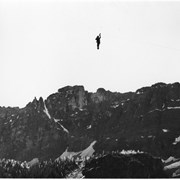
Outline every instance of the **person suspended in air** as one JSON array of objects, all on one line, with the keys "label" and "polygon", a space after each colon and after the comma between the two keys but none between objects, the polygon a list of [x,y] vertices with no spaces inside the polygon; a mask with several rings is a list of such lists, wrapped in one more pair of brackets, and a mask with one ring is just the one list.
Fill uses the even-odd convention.
[{"label": "person suspended in air", "polygon": [[97,49],[99,49],[100,41],[101,37],[101,33],[96,37],[95,41],[96,40],[97,45]]}]

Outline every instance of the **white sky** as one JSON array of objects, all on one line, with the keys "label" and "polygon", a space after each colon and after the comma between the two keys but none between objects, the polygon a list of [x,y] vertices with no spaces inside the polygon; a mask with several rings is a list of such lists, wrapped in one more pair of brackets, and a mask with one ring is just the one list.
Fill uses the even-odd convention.
[{"label": "white sky", "polygon": [[[102,87],[108,90],[121,92],[134,91],[144,86],[149,86],[158,82],[172,83],[180,80],[180,1],[158,1],[141,2],[135,1],[86,1],[60,1],[56,0],[37,1],[33,0],[25,1],[0,0],[0,102],[0,106],[18,106],[23,107],[36,96],[45,98],[59,89],[67,85],[84,85],[85,89],[94,92],[97,88]],[[97,51],[95,39],[100,32],[102,36],[100,47]]]}]

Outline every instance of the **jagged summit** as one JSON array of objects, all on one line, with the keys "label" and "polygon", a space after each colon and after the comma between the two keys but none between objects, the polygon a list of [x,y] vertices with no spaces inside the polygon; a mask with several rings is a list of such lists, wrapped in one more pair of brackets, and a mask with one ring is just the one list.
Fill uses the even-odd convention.
[{"label": "jagged summit", "polygon": [[0,158],[11,158],[19,160],[30,160],[34,158],[39,158],[40,160],[49,159],[55,159],[61,155],[68,148],[68,152],[80,152],[85,149],[93,142],[97,142],[94,146],[95,152],[129,149],[139,151],[150,152],[151,154],[165,158],[180,156],[179,146],[180,138],[180,83],[169,84],[161,83],[157,83],[149,87],[143,87],[134,92],[123,93],[113,92],[100,88],[95,92],[87,92],[83,86],[67,86],[50,95],[44,100],[41,96],[39,99],[35,98],[23,108],[10,108],[0,107]]}]

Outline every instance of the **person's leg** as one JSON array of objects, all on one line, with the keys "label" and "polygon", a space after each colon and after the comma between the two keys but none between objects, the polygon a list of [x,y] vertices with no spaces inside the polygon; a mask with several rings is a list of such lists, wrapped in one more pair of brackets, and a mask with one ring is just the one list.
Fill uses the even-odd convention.
[{"label": "person's leg", "polygon": [[101,44],[97,43],[97,49],[99,49],[99,45]]}]

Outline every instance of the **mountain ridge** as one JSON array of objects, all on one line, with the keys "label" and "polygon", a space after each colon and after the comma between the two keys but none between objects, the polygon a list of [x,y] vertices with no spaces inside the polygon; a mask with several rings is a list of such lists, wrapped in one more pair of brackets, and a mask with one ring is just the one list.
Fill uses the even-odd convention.
[{"label": "mountain ridge", "polygon": [[162,158],[167,158],[171,156],[180,157],[179,149],[180,123],[180,84],[178,82],[171,84],[157,83],[151,86],[139,88],[134,92],[123,93],[107,91],[103,88],[98,88],[96,92],[89,92],[85,90],[83,86],[68,86],[58,89],[58,91],[48,96],[45,100],[41,97],[37,100],[37,98],[30,102],[23,108],[0,107],[0,158],[11,158],[19,160],[30,160],[37,157],[41,160],[54,159],[58,158],[69,146],[69,151],[78,152],[88,147],[93,141],[97,141],[94,147],[96,152],[119,150],[128,149],[145,151]]}]

